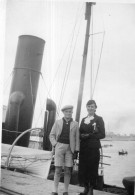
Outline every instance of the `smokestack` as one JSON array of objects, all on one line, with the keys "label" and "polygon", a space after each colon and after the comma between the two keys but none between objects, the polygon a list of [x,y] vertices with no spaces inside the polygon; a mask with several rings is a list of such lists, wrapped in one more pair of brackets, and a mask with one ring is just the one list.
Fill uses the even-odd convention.
[{"label": "smokestack", "polygon": [[[16,59],[15,61],[14,72],[9,99],[8,108],[5,123],[5,128],[11,131],[7,133],[3,132],[2,139],[4,143],[10,144],[14,141],[15,137],[15,136],[12,131],[21,132],[22,132],[30,128],[31,128],[34,110],[36,100],[37,92],[42,61],[45,42],[43,39],[34,36],[28,35],[21,35],[23,36],[19,36],[19,39],[17,49]],[[29,141],[30,133],[29,133],[25,135],[18,141],[17,145],[22,146],[28,147]],[[17,102],[15,101],[19,98],[16,97],[14,103],[11,101],[12,97],[16,91],[19,95],[20,93],[22,98],[23,97],[21,102],[19,102],[19,106],[15,108]],[[14,124],[13,121],[13,114],[14,116]]]}]

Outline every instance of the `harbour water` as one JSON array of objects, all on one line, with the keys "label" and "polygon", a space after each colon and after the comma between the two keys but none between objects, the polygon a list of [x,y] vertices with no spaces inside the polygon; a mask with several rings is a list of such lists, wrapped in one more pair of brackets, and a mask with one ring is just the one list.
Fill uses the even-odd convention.
[{"label": "harbour water", "polygon": [[[124,177],[133,176],[135,176],[135,141],[103,141],[101,142],[102,146],[106,145],[110,145],[107,147],[103,147],[103,154],[106,155],[111,156],[111,158],[105,158],[104,156],[104,163],[107,163],[112,165],[110,166],[105,166],[104,164],[104,180],[105,184],[115,185],[118,186],[123,187],[122,181]],[[126,155],[119,155],[119,153],[117,153],[123,149],[129,153]]]}]

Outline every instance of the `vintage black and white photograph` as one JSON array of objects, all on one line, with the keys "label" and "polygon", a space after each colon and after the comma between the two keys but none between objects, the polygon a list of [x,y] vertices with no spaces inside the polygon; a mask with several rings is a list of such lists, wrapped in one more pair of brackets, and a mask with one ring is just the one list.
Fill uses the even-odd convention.
[{"label": "vintage black and white photograph", "polygon": [[0,0],[0,24],[1,92],[1,181],[0,194],[5,195],[11,194],[14,195],[135,195],[135,2],[131,1],[112,1],[56,0]]}]

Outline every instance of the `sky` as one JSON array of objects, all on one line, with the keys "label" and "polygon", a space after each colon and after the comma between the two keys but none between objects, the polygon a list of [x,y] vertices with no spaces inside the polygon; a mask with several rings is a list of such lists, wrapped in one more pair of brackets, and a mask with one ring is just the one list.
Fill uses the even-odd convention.
[{"label": "sky", "polygon": [[[46,41],[41,70],[43,77],[40,77],[39,87],[35,109],[35,113],[33,121],[33,126],[42,126],[43,122],[45,107],[45,102],[49,92],[50,97],[55,101],[58,108],[71,103],[74,107],[73,117],[75,118],[79,86],[79,82],[82,64],[86,25],[85,14],[85,1],[70,1],[24,0],[11,0],[2,6],[3,14],[3,19],[4,23],[2,35],[4,40],[3,47],[4,58],[3,62],[3,75],[2,79],[3,83],[3,91],[2,104],[7,106],[12,76],[12,72],[14,65],[18,40],[18,36],[26,34],[37,36],[45,40]],[[135,57],[134,53],[135,49],[135,4],[122,2],[123,3],[114,3],[98,2],[92,8],[91,29],[90,34],[98,33],[100,34],[90,35],[89,47],[87,61],[87,65],[85,79],[81,113],[81,119],[87,115],[86,104],[90,97],[91,69],[91,62],[92,64],[92,84],[94,86],[102,45],[103,42],[103,46],[98,75],[96,82],[93,99],[95,99],[98,107],[96,113],[103,117],[105,123],[106,131],[112,131],[115,133],[126,134],[135,133],[135,75],[134,77],[135,69]],[[59,104],[66,68],[69,73],[63,97],[61,104]],[[60,111],[58,118],[62,117],[62,113]]]}]

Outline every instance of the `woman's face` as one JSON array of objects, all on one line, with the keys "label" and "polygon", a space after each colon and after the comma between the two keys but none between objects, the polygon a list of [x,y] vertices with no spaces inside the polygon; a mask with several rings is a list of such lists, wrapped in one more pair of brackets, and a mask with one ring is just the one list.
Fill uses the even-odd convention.
[{"label": "woman's face", "polygon": [[87,105],[86,107],[89,115],[94,115],[95,111],[96,111],[96,107],[95,104],[90,104],[92,105]]}]

